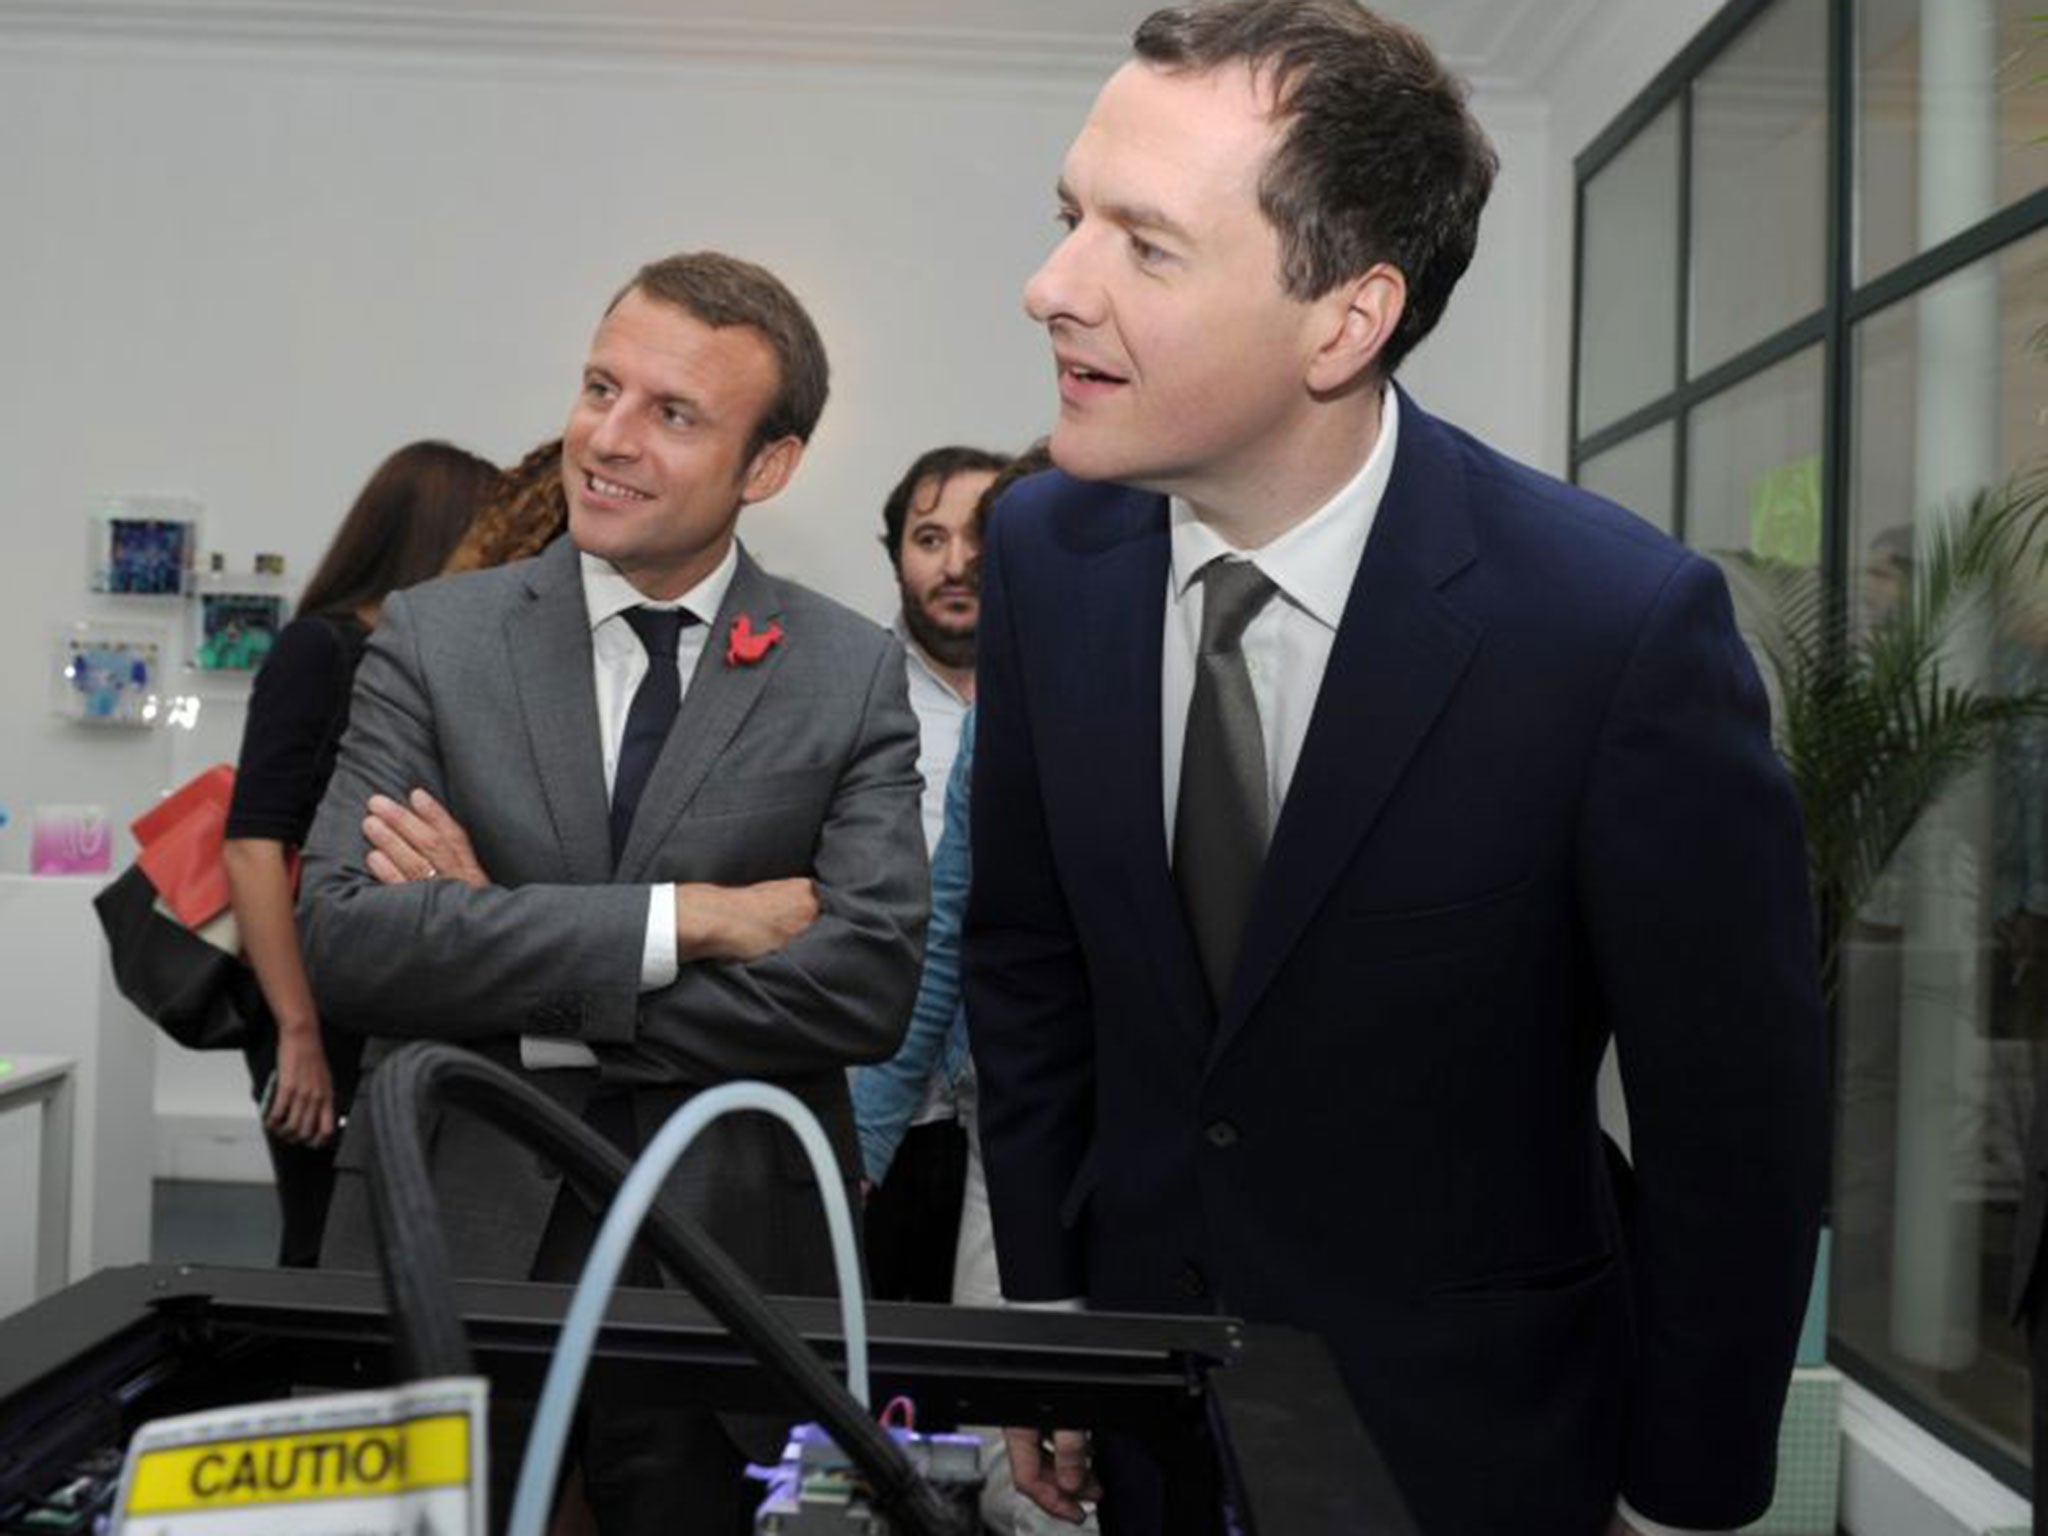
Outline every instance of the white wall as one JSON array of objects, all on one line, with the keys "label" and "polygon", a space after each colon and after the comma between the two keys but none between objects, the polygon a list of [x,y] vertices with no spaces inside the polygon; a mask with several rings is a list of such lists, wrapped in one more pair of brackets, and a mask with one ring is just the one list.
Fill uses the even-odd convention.
[{"label": "white wall", "polygon": [[1476,433],[1501,450],[1555,474],[1564,461],[1548,430],[1546,403],[1569,364],[1549,355],[1545,309],[1548,288],[1544,236],[1548,206],[1557,193],[1548,106],[1538,97],[1481,83],[1471,102],[1501,158],[1501,168],[1482,220],[1478,251],[1438,327],[1402,367],[1401,381],[1427,409]]},{"label": "white wall", "polygon": [[[26,869],[30,811],[41,802],[95,802],[123,824],[166,786],[237,749],[242,687],[212,679],[197,731],[93,732],[50,714],[47,652],[53,630],[76,618],[156,622],[185,644],[183,606],[86,593],[87,510],[105,494],[175,493],[205,504],[205,543],[238,569],[272,549],[303,579],[361,480],[384,452],[417,435],[443,435],[502,461],[557,430],[601,302],[641,259],[711,245],[763,260],[787,279],[817,315],[835,363],[835,391],[806,466],[780,501],[749,513],[742,532],[764,561],[881,617],[891,608],[890,578],[874,541],[880,499],[910,456],[944,439],[1019,446],[1047,426],[1053,394],[1043,343],[1019,311],[1018,288],[1052,239],[1051,181],[1097,83],[1092,72],[756,62],[707,67],[230,40],[184,43],[15,31],[0,9],[0,405],[0,523],[9,541],[0,568],[0,807],[0,872]],[[1483,88],[1475,101],[1505,160],[1478,257],[1443,326],[1403,373],[1425,404],[1547,468],[1563,462],[1554,406],[1565,375],[1550,295],[1565,291],[1546,222],[1565,189],[1544,104],[1512,90]],[[160,1052],[159,1107],[210,1125],[247,1116],[238,1063]],[[164,1167],[212,1166],[204,1155],[172,1151]]]},{"label": "white wall", "polygon": [[[71,727],[50,717],[44,656],[51,627],[81,616],[183,624],[180,605],[92,598],[84,590],[87,509],[96,496],[146,491],[194,496],[206,506],[206,542],[243,568],[256,550],[281,550],[302,578],[367,469],[401,440],[432,433],[508,458],[557,428],[597,309],[639,259],[711,244],[762,259],[785,276],[818,314],[836,365],[835,394],[805,470],[781,501],[749,514],[745,535],[766,561],[881,615],[890,585],[873,537],[878,502],[905,460],[937,440],[1020,443],[1044,428],[1052,396],[1043,345],[1018,310],[1018,287],[1050,240],[1050,182],[1093,89],[1084,79],[951,79],[925,72],[759,66],[715,71],[305,51],[59,43],[0,35],[0,145],[0,201],[10,233],[0,248],[0,505],[12,557],[0,564],[0,705],[10,722],[0,793],[15,822],[0,834],[0,869],[25,869],[28,809],[41,801],[97,801],[124,820],[174,775],[235,747],[237,690],[217,680],[199,743]],[[1524,102],[1483,102],[1511,159],[1479,259],[1442,333],[1410,365],[1426,400],[1524,454],[1540,450],[1538,294],[1525,256],[1545,185],[1540,118]]]},{"label": "white wall", "polygon": [[[505,460],[558,429],[601,304],[640,260],[676,249],[716,245],[763,260],[787,278],[818,315],[837,369],[835,393],[805,470],[782,500],[750,513],[745,534],[765,560],[881,615],[891,588],[874,536],[882,494],[914,452],[945,438],[1019,445],[1042,429],[1052,391],[1043,347],[1017,308],[1017,288],[1048,236],[1052,170],[1089,97],[1085,87],[761,69],[751,75],[371,57],[0,43],[0,145],[0,196],[9,236],[0,245],[0,512],[10,542],[0,575],[0,712],[9,723],[0,753],[0,869],[26,869],[29,809],[40,802],[98,802],[123,823],[172,781],[237,749],[241,689],[215,680],[197,733],[90,731],[50,715],[46,654],[52,628],[79,617],[162,619],[179,604],[91,597],[84,591],[87,506],[103,493],[167,492],[203,501],[207,543],[245,569],[256,550],[280,550],[303,578],[371,465],[402,440],[440,434]],[[240,1062],[162,1051],[159,1106],[193,1119],[194,1146],[167,1145],[161,1167],[197,1172],[220,1126],[248,1119]]]},{"label": "white wall", "polygon": [[1042,427],[1051,393],[1042,348],[1015,303],[1019,283],[1046,239],[1051,171],[1087,96],[1079,87],[995,90],[946,80],[472,64],[372,56],[127,50],[0,43],[0,145],[0,206],[9,209],[0,280],[0,502],[13,557],[0,564],[0,706],[12,723],[0,794],[17,818],[0,849],[0,867],[25,868],[27,808],[39,801],[89,799],[128,817],[170,772],[161,738],[79,730],[47,714],[46,631],[68,618],[165,610],[84,594],[85,510],[100,494],[160,490],[204,501],[207,542],[243,568],[256,550],[281,550],[302,578],[368,469],[401,440],[437,434],[507,459],[559,428],[590,330],[606,297],[640,260],[675,249],[717,245],[766,261],[818,314],[837,366],[837,388],[809,462],[785,498],[750,515],[746,534],[767,561],[881,613],[890,585],[870,528],[883,491],[914,451],[946,437],[1021,443]]}]

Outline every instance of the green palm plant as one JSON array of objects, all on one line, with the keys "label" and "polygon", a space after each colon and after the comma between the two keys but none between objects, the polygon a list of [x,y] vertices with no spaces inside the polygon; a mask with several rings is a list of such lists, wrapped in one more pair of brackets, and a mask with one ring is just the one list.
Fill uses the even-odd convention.
[{"label": "green palm plant", "polygon": [[1811,882],[1822,921],[1822,974],[1831,995],[1839,981],[1841,948],[1855,915],[1925,810],[1986,756],[2002,730],[2017,721],[2048,716],[2048,687],[2001,695],[1957,675],[1948,644],[1966,624],[1994,618],[2022,575],[2048,567],[2048,465],[2039,465],[2003,486],[1982,492],[1921,540],[1909,588],[1892,610],[1860,633],[1852,632],[1849,614],[1810,569],[1742,554],[1725,557],[1724,566],[1758,600],[1751,635],[1776,694],[1775,737],[1794,784],[1804,818]]}]

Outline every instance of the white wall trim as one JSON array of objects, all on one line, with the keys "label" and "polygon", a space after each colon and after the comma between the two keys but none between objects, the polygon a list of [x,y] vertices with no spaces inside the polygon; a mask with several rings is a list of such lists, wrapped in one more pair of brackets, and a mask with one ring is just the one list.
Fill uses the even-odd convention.
[{"label": "white wall trim", "polygon": [[910,28],[839,22],[804,24],[687,16],[527,14],[391,4],[347,4],[321,0],[282,5],[273,0],[0,0],[0,37],[130,45],[148,43],[219,49],[303,49],[315,52],[397,52],[457,58],[595,64],[866,66],[893,70],[958,71],[1097,85],[1128,52],[1126,35],[960,28]]},{"label": "white wall trim", "polygon": [[1862,1386],[1844,1378],[1841,1417],[1843,1441],[1840,1521],[1850,1536],[1979,1536],[2004,1528],[2028,1526],[2031,1517],[2029,1502]]},{"label": "white wall trim", "polygon": [[[964,74],[1095,88],[1129,54],[1128,28],[1121,25],[1099,32],[972,25],[927,26],[607,12],[559,4],[552,12],[444,4],[415,6],[384,0],[0,0],[0,40],[236,51],[290,49],[317,53],[400,54],[461,60],[616,66],[786,66]],[[1479,47],[1442,49],[1445,64],[1482,91],[1536,96],[1543,75],[1610,0],[1545,0],[1524,4]]]}]

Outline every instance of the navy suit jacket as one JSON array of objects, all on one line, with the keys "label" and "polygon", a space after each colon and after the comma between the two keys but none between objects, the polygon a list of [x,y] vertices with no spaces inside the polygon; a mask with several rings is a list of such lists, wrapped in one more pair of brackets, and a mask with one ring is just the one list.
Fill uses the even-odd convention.
[{"label": "navy suit jacket", "polygon": [[[1767,704],[1715,568],[1614,506],[1516,465],[1404,399],[1393,474],[1360,564],[1263,873],[1227,1000],[1211,1004],[1170,872],[1160,774],[1160,672],[1169,536],[1163,497],[1052,473],[1020,483],[994,516],[985,552],[966,978],[987,1171],[1005,1291],[1014,1300],[1083,1294],[1101,1308],[1222,1310],[1320,1331],[1425,1532],[1598,1532],[1620,1491],[1648,1517],[1691,1528],[1736,1526],[1769,1503],[1776,1429],[1815,1249],[1827,1123],[1822,1019],[1797,804],[1769,740]],[[1615,1038],[1631,1113],[1636,1179],[1623,1211],[1596,1120],[1595,1069]]]}]

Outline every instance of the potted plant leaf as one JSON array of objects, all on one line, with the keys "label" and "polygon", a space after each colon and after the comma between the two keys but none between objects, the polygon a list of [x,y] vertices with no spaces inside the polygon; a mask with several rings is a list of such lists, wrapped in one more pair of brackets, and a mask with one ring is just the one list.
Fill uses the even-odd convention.
[{"label": "potted plant leaf", "polygon": [[1926,532],[1908,565],[1904,588],[1885,613],[1858,629],[1847,603],[1827,590],[1812,569],[1741,554],[1723,557],[1773,696],[1775,740],[1792,778],[1804,820],[1810,875],[1821,926],[1821,972],[1831,999],[1840,986],[1843,939],[1923,813],[1985,758],[2007,726],[2048,715],[2048,685],[2003,692],[1957,655],[1959,636],[1996,622],[2021,579],[2048,566],[2048,465],[2037,465],[2001,487],[1980,492],[1960,512]]}]

